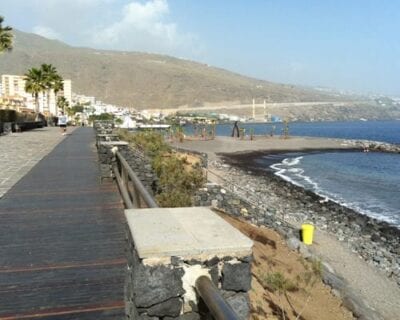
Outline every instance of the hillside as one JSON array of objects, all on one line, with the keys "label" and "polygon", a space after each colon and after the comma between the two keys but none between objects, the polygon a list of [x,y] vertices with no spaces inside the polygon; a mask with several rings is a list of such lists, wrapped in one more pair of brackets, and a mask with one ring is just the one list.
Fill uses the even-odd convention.
[{"label": "hillside", "polygon": [[15,38],[14,49],[11,53],[3,54],[0,59],[0,74],[24,74],[28,68],[45,63],[50,63],[56,66],[64,78],[72,79],[74,92],[94,96],[106,102],[140,109],[147,108],[170,108],[184,105],[192,107],[202,106],[205,102],[211,103],[229,101],[240,103],[250,103],[252,98],[274,102],[327,101],[338,100],[338,96],[334,96],[314,90],[300,87],[257,80],[203,64],[162,55],[133,52],[106,51],[72,47],[59,41],[50,40],[34,34],[26,33],[14,30]]}]

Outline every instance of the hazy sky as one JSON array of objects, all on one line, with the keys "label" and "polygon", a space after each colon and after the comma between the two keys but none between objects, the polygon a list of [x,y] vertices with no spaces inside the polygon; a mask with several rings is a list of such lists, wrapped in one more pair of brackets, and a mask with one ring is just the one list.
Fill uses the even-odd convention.
[{"label": "hazy sky", "polygon": [[50,38],[56,38],[73,45],[110,49],[163,53],[206,63],[262,79],[286,83],[316,86],[323,86],[362,92],[374,92],[400,95],[400,0],[286,0],[82,0],[0,0],[0,14],[6,18],[5,23],[23,31],[34,32]]}]

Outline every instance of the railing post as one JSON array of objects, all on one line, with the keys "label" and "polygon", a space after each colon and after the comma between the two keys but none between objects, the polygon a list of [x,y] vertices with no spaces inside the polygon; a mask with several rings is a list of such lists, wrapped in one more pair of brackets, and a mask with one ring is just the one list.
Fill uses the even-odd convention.
[{"label": "railing post", "polygon": [[121,175],[122,181],[123,183],[125,188],[129,187],[128,186],[128,180],[129,178],[126,170],[122,165],[121,168]]},{"label": "railing post", "polygon": [[137,208],[141,208],[141,198],[139,194],[138,190],[134,184],[133,185],[133,191],[134,191],[133,193],[134,201],[137,206]]}]

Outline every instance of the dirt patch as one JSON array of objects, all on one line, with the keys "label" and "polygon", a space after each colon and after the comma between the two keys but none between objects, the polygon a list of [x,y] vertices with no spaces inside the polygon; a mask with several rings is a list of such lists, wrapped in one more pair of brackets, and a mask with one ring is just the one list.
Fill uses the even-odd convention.
[{"label": "dirt patch", "polygon": [[354,319],[351,312],[344,308],[341,300],[332,294],[330,288],[324,285],[319,276],[320,271],[318,261],[314,262],[305,261],[301,255],[288,249],[280,235],[272,230],[262,227],[257,227],[248,223],[220,213],[223,218],[254,241],[253,253],[254,257],[252,268],[252,288],[250,292],[251,314],[251,319],[278,319],[329,320]]},{"label": "dirt patch", "polygon": [[185,159],[185,166],[193,166],[200,165],[201,161],[200,157],[196,155],[187,153],[179,152],[175,155],[180,159]]}]

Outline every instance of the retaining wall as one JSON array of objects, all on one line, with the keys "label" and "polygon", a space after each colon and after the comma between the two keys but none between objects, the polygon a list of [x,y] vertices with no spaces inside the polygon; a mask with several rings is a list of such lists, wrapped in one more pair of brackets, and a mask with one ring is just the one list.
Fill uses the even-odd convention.
[{"label": "retaining wall", "polygon": [[214,285],[220,288],[223,296],[238,315],[240,319],[248,319],[250,308],[248,294],[251,283],[251,255],[239,259],[225,256],[202,260],[199,258],[187,259],[180,257],[171,257],[169,261],[162,261],[151,264],[147,264],[144,260],[139,258],[130,230],[127,228],[128,262],[125,291],[127,319],[183,319],[187,320],[196,319],[212,319],[204,302],[199,298],[190,282],[200,275],[208,274],[211,278]]}]

